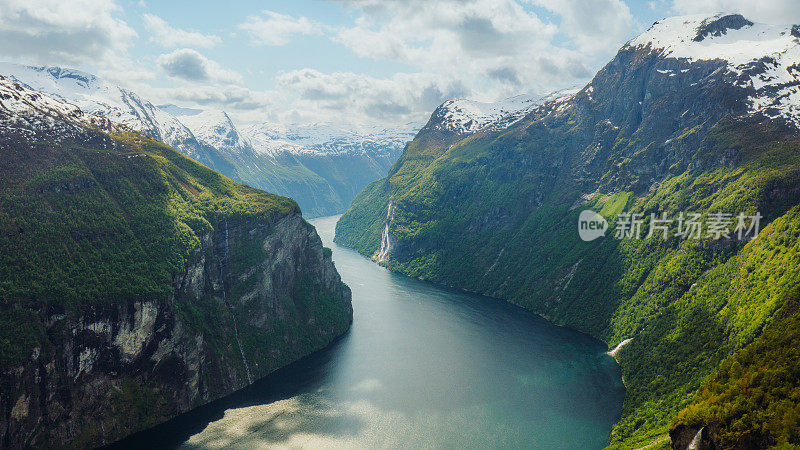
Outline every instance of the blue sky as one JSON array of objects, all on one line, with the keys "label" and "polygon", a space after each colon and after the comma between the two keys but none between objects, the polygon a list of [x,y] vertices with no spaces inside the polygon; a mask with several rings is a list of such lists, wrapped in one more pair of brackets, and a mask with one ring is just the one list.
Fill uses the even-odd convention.
[{"label": "blue sky", "polygon": [[[223,42],[203,52],[224,66],[237,69],[245,78],[248,85],[257,88],[266,88],[274,86],[274,73],[311,67],[324,72],[353,71],[379,77],[390,76],[393,72],[413,70],[405,64],[382,61],[378,63],[369,59],[359,57],[323,35],[311,35],[297,34],[287,37],[288,41],[285,45],[251,45],[248,33],[236,27],[252,16],[264,17],[260,12],[266,10],[296,18],[304,17],[331,27],[346,27],[357,18],[357,13],[337,3],[318,1],[279,2],[275,1],[264,2],[254,1],[230,2],[230,6],[221,9],[219,1],[201,1],[195,2],[177,1],[140,3],[132,0],[125,5],[126,10],[155,15],[168,20],[169,25],[181,29],[198,31],[219,36]],[[134,52],[143,59],[162,50],[157,43],[147,41]],[[146,33],[144,22],[140,16],[134,16],[130,24]]]},{"label": "blue sky", "polygon": [[622,45],[662,17],[690,13],[741,12],[754,21],[778,23],[800,22],[800,0],[653,0],[382,0],[290,1],[18,0],[0,0],[0,59],[27,64],[62,65],[91,72],[129,88],[157,104],[172,103],[184,106],[227,110],[239,122],[324,122],[392,126],[425,119],[436,105],[449,98],[464,97],[490,102],[521,93],[540,94],[585,83]]}]

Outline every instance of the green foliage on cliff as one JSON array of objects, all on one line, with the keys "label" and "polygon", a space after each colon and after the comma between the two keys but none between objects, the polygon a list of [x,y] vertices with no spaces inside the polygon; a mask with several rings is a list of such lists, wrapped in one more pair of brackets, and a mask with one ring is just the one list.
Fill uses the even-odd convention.
[{"label": "green foliage on cliff", "polygon": [[385,180],[379,180],[370,184],[359,193],[348,211],[348,219],[340,220],[336,225],[336,242],[349,246],[368,256],[380,246],[381,232],[386,219],[386,213],[388,206],[388,187]]},{"label": "green foliage on cliff", "polygon": [[[647,428],[664,432],[678,409],[688,405],[702,381],[713,374],[722,360],[747,345],[776,320],[776,311],[790,298],[800,279],[800,244],[797,238],[800,231],[800,213],[795,209],[774,220],[758,237],[735,254],[700,274],[682,295],[659,308],[659,314],[644,323],[642,331],[635,335],[633,342],[621,352],[623,371],[628,387],[624,417],[612,434],[612,442],[629,444],[631,438],[642,438],[644,443],[652,434]],[[647,286],[655,276],[650,276],[643,286]]]},{"label": "green foliage on cliff", "polygon": [[36,344],[45,340],[45,332],[39,321],[37,316],[33,311],[21,309],[11,309],[7,310],[0,310],[0,367],[8,367],[12,364],[30,357],[30,351]]},{"label": "green foliage on cliff", "polygon": [[673,429],[683,426],[697,427],[710,426],[715,429],[718,442],[722,448],[747,447],[781,447],[800,446],[800,352],[800,316],[798,312],[798,292],[796,288],[771,325],[755,341],[723,361],[718,370],[703,386],[696,395],[691,406],[680,412],[672,424]]},{"label": "green foliage on cliff", "polygon": [[17,334],[9,323],[20,324],[19,315],[31,314],[16,311],[46,311],[51,314],[88,307],[119,299],[165,298],[173,291],[172,275],[182,270],[199,244],[199,237],[223,218],[283,215],[299,210],[293,201],[238,184],[157,142],[132,133],[121,133],[111,136],[98,132],[86,131],[79,141],[51,144],[44,139],[35,143],[9,135],[0,140],[0,299],[0,321],[4,325],[0,345],[4,366],[28,355],[38,332],[36,326]]},{"label": "green foliage on cliff", "polygon": [[[701,128],[689,127],[679,134],[688,147],[663,180],[643,190],[637,167],[649,146],[620,139],[608,162],[598,165],[569,149],[580,134],[569,117],[543,125],[535,121],[525,121],[501,133],[487,133],[459,142],[433,158],[404,157],[404,167],[362,192],[337,226],[337,241],[371,256],[379,247],[389,201],[396,207],[388,229],[395,242],[388,266],[403,273],[501,298],[543,314],[555,322],[584,330],[614,345],[629,337],[634,339],[619,353],[627,388],[621,421],[613,428],[610,445],[627,449],[663,438],[677,412],[688,406],[703,381],[714,374],[723,360],[741,350],[770,327],[792,289],[800,283],[800,216],[797,209],[800,186],[800,141],[778,129],[752,122],[724,119],[707,128],[707,134],[694,138]],[[638,240],[614,240],[614,218],[621,210],[676,218],[680,212],[763,214],[761,236],[747,245],[734,239],[664,240],[659,236]],[[590,242],[581,242],[576,231],[578,213],[586,207],[600,212],[613,222],[605,238]],[[575,202],[588,191],[584,205]]]}]

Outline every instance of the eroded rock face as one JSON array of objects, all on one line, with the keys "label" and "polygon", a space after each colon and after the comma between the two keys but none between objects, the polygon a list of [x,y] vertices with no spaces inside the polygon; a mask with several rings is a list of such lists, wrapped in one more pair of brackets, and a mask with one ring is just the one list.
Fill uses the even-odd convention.
[{"label": "eroded rock face", "polygon": [[48,335],[47,344],[34,350],[26,364],[4,371],[0,388],[0,448],[71,445],[80,447],[104,445],[232,392],[286,364],[327,345],[348,330],[352,317],[349,288],[343,284],[313,227],[296,214],[271,219],[228,219],[214,225],[214,232],[204,235],[193,259],[184,272],[173,276],[174,294],[162,299],[121,299],[101,308],[90,308],[80,312],[39,310]]},{"label": "eroded rock face", "polygon": [[713,427],[704,426],[700,427],[684,427],[682,426],[670,431],[671,448],[678,450],[712,450],[716,449],[713,439],[714,432]]}]

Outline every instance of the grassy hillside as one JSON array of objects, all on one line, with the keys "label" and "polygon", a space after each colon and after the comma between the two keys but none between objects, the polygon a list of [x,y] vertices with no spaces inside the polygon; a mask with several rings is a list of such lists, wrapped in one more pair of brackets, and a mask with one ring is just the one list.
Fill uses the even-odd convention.
[{"label": "grassy hillside", "polygon": [[710,423],[715,430],[722,448],[782,446],[789,448],[800,440],[797,425],[800,421],[800,367],[797,363],[800,358],[800,317],[798,313],[798,289],[795,289],[789,299],[774,318],[774,322],[754,341],[725,360],[714,375],[700,389],[689,407],[679,413],[672,426],[673,433],[683,427],[689,427],[693,430]]},{"label": "grassy hillside", "polygon": [[266,191],[293,198],[298,204],[302,205],[303,213],[307,218],[339,212],[346,207],[346,202],[337,191],[329,180],[305,165],[293,155],[285,155],[275,159],[264,156],[259,156],[256,163],[249,161],[242,161],[232,158],[228,170],[223,166],[214,166],[214,169],[231,176],[237,181],[251,186],[255,186]]},{"label": "grassy hillside", "polygon": [[136,134],[118,133],[111,136],[88,131],[82,138],[71,142],[52,143],[44,139],[35,144],[28,144],[17,136],[5,134],[0,148],[0,259],[0,366],[7,367],[27,355],[42,335],[40,320],[33,311],[57,312],[102,306],[106,302],[130,298],[164,298],[173,292],[172,276],[185,268],[190,254],[199,244],[199,236],[211,230],[211,224],[225,218],[283,215],[298,211],[296,202],[238,184],[159,143]]}]

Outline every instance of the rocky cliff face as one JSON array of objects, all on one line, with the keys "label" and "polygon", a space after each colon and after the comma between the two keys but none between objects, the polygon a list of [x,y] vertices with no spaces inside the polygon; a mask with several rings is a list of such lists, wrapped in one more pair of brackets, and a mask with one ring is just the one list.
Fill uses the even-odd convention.
[{"label": "rocky cliff face", "polygon": [[[714,450],[716,447],[711,436],[714,433],[707,427],[702,426],[693,428],[685,427],[678,429],[671,430],[670,435],[671,446],[673,449],[688,450]],[[758,448],[754,446],[752,447],[741,447],[744,448]]]},{"label": "rocky cliff face", "polygon": [[[0,418],[0,440],[5,448],[71,445],[80,447],[106,444],[235,391],[282,366],[327,345],[348,330],[352,315],[349,290],[341,281],[315,230],[296,213],[273,222],[254,220],[224,221],[216,225],[214,232],[204,235],[190,266],[173,279],[174,294],[165,299],[125,299],[103,308],[90,308],[80,312],[51,310],[45,307],[38,311],[48,338],[45,344],[35,348],[25,363],[4,369],[1,393],[3,408]],[[244,255],[255,253],[263,256],[247,260]]]},{"label": "rocky cliff face", "polygon": [[77,108],[0,78],[0,243],[0,447],[91,447],[106,444],[230,393],[283,366],[325,346],[347,331],[352,319],[349,287],[344,285],[313,227],[302,218],[296,202],[237,184],[158,142],[82,112]]}]

